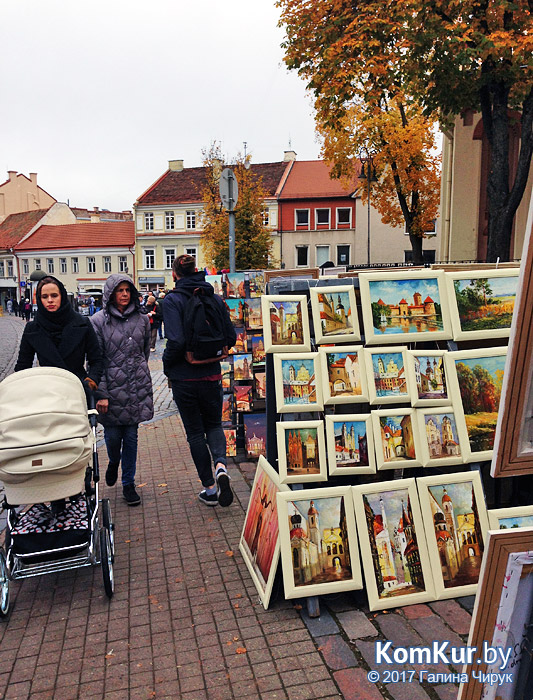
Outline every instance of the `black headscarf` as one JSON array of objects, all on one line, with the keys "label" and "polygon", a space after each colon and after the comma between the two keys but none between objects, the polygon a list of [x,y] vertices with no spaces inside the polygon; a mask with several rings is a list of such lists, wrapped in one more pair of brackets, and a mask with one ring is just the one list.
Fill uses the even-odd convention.
[{"label": "black headscarf", "polygon": [[[64,329],[74,320],[75,313],[69,301],[65,287],[58,278],[48,275],[39,282],[37,289],[37,305],[38,309],[35,315],[35,321],[51,338],[57,347],[60,343]],[[41,300],[41,292],[43,285],[52,283],[56,284],[61,294],[61,304],[58,310],[54,312],[48,311],[44,306]],[[51,282],[46,280],[53,280]]]}]

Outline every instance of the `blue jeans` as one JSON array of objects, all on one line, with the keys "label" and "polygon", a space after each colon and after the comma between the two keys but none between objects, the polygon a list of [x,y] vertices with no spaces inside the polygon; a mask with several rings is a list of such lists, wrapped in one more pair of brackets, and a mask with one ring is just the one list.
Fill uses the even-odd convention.
[{"label": "blue jeans", "polygon": [[104,435],[109,461],[111,463],[118,464],[122,461],[122,485],[134,484],[136,469],[138,434],[138,424],[132,424],[128,425],[123,425],[105,426],[104,431]]},{"label": "blue jeans", "polygon": [[174,399],[176,403],[185,429],[192,457],[202,484],[207,489],[215,484],[211,463],[211,457],[214,464],[221,463],[226,465],[226,441],[221,421],[223,396],[221,382],[200,380],[194,381],[173,380],[171,384]]}]

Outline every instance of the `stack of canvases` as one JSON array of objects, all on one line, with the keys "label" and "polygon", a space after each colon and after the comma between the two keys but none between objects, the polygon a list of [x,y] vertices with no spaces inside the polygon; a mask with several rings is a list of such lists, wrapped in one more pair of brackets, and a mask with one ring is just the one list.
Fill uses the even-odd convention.
[{"label": "stack of canvases", "polygon": [[266,383],[264,342],[262,333],[261,296],[264,291],[264,274],[260,271],[249,271],[206,276],[206,280],[212,284],[216,293],[223,297],[237,334],[237,341],[226,361],[222,362],[222,381],[224,394],[223,407],[223,423],[226,439],[228,456],[236,456],[238,444],[244,444],[249,457],[256,457],[266,452],[265,387]]},{"label": "stack of canvases", "polygon": [[[470,594],[476,590],[489,520],[479,471],[455,471],[452,467],[491,459],[509,332],[517,285],[518,269],[461,273],[424,270],[358,275],[366,345],[362,346],[353,279],[342,285],[309,289],[317,352],[312,352],[306,296],[262,296],[265,350],[274,353],[277,414],[316,413],[316,419],[277,422],[278,470],[273,469],[263,457],[259,462],[242,535],[240,548],[266,608],[281,548],[285,596],[292,598],[363,588],[359,554],[361,550],[370,610],[375,610]],[[393,470],[391,477],[403,477],[408,467],[445,468],[425,477],[371,481],[377,470]],[[336,475],[349,475],[354,484],[292,491],[287,483],[324,482]],[[474,341],[493,337],[496,347],[447,351],[446,341]],[[494,513],[493,525],[517,515],[511,511]],[[533,508],[520,514],[519,526],[533,516]]]}]

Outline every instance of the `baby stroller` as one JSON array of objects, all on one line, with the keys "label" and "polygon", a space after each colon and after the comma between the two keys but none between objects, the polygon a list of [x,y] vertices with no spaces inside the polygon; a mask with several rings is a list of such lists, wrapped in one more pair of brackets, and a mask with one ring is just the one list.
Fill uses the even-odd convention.
[{"label": "baby stroller", "polygon": [[0,617],[5,617],[10,609],[9,581],[101,564],[105,593],[110,599],[113,594],[114,528],[108,499],[98,500],[99,471],[96,444],[97,413],[91,396],[89,411],[84,389],[78,378],[66,370],[49,367],[39,367],[21,371],[9,376],[0,383],[0,479],[6,491],[1,510],[7,511],[5,539],[0,551]]}]

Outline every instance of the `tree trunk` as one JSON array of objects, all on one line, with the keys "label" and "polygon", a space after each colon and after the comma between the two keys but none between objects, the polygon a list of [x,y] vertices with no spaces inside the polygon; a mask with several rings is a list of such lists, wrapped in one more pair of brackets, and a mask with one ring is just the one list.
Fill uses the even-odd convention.
[{"label": "tree trunk", "polygon": [[411,234],[409,234],[409,237],[411,244],[413,256],[413,264],[418,266],[424,264],[423,255],[422,237]]}]

